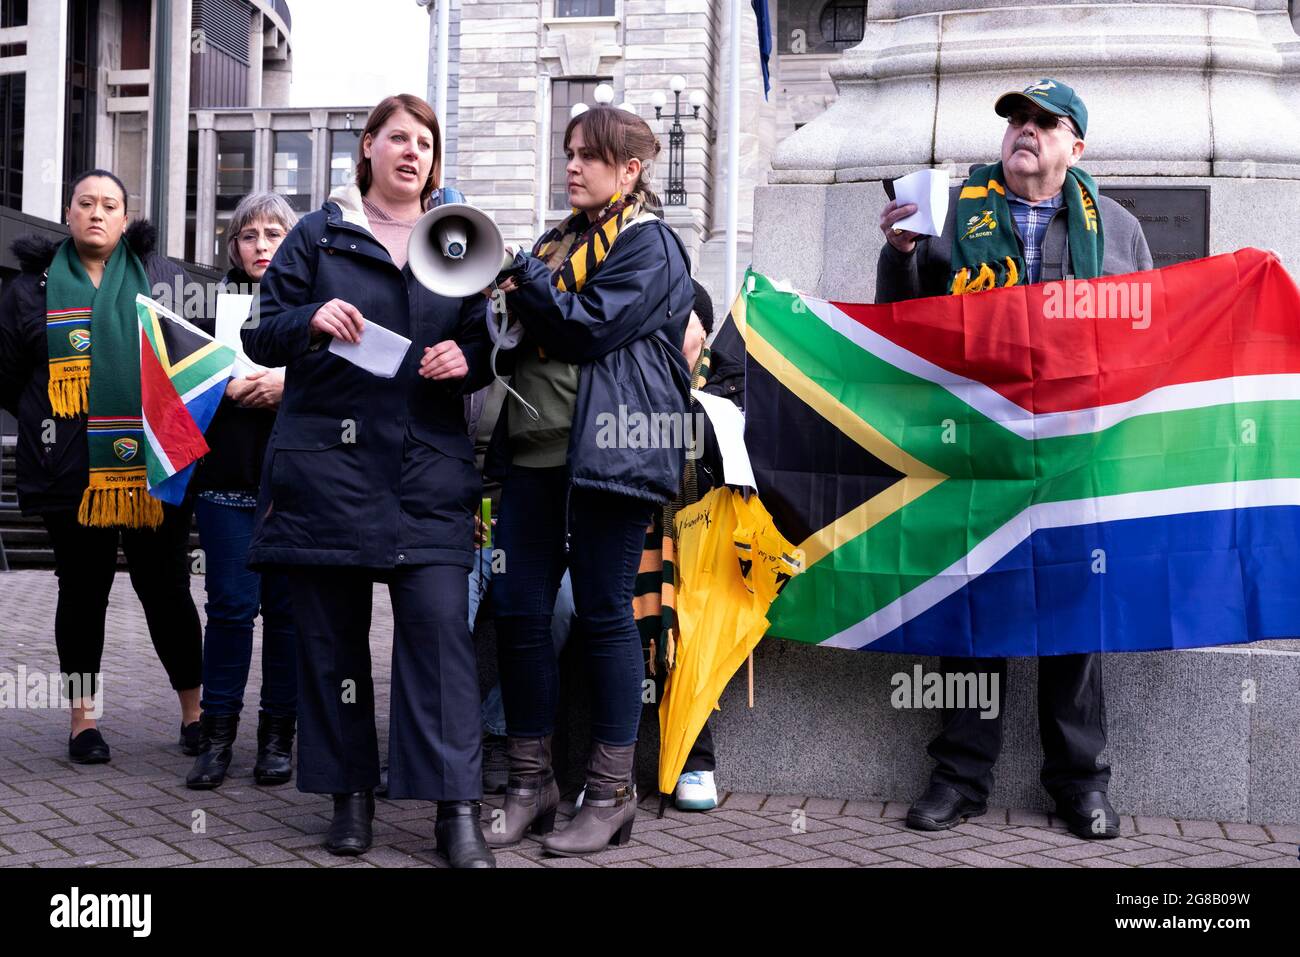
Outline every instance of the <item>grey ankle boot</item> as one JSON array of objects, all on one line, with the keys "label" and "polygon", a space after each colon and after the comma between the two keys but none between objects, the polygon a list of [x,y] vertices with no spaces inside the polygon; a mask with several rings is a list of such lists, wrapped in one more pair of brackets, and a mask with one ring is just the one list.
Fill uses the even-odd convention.
[{"label": "grey ankle boot", "polygon": [[551,736],[539,738],[508,737],[506,743],[509,771],[504,808],[493,811],[482,827],[485,843],[495,848],[512,846],[520,842],[530,828],[535,835],[547,834],[553,829],[555,815],[559,802],[559,793],[551,766]]},{"label": "grey ankle boot", "polygon": [[621,845],[629,841],[636,810],[636,795],[632,779],[635,744],[619,747],[593,742],[587,770],[585,794],[581,808],[563,831],[554,833],[543,841],[544,851],[557,856],[577,856],[601,851],[611,844]]}]

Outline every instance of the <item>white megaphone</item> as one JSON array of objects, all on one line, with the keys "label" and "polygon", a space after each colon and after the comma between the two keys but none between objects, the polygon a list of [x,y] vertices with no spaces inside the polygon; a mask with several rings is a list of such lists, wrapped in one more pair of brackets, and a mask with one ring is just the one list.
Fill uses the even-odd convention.
[{"label": "white megaphone", "polygon": [[462,203],[450,203],[430,209],[414,225],[408,243],[408,262],[415,278],[433,292],[451,298],[461,298],[480,292],[489,287],[498,274],[512,265],[513,257],[507,253],[502,235],[491,218],[476,207]]}]

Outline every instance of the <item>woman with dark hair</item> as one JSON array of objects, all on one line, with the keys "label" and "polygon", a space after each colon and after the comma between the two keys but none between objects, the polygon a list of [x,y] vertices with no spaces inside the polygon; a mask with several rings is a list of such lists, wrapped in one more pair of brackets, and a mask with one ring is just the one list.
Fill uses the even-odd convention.
[{"label": "woman with dark hair", "polygon": [[[262,465],[284,386],[282,371],[259,370],[230,379],[223,399],[204,436],[211,450],[197,467],[189,487],[195,494],[195,514],[205,557],[206,619],[203,652],[202,745],[204,749],[185,779],[189,789],[214,789],[223,782],[231,762],[252,656],[254,622],[260,610],[262,617],[262,674],[254,780],[263,786],[287,783],[292,774],[292,747],[296,724],[296,641],[288,585],[283,575],[270,571],[260,574],[246,568]],[[222,293],[252,295],[281,243],[298,220],[295,213],[281,194],[265,192],[248,195],[237,206],[227,226],[228,273],[219,287]],[[215,316],[199,324],[212,333]]]},{"label": "woman with dark hair", "polygon": [[[437,846],[455,867],[494,867],[478,828],[481,788],[477,663],[467,623],[467,579],[473,553],[474,517],[481,487],[466,429],[463,396],[488,381],[486,302],[479,295],[456,301],[432,293],[416,281],[405,261],[410,232],[439,184],[440,127],[430,106],[415,96],[401,95],[384,99],[369,115],[361,140],[355,183],[336,190],[322,209],[303,217],[279,248],[260,284],[260,316],[242,329],[248,357],[264,365],[287,367],[284,392],[262,477],[249,566],[282,568],[288,575],[298,635],[298,789],[333,795],[334,814],[324,846],[335,855],[360,855],[370,846],[379,763],[368,638],[374,581],[387,583],[394,617],[388,796],[437,801]],[[357,344],[387,331],[412,340],[392,378],[379,377],[332,350],[331,343]]]},{"label": "woman with dark hair", "polygon": [[678,492],[685,449],[615,432],[619,423],[686,415],[689,375],[681,348],[694,297],[687,254],[680,240],[656,214],[659,202],[648,186],[648,168],[660,145],[644,121],[630,112],[601,105],[572,118],[564,134],[571,216],[539,240],[530,256],[516,256],[516,276],[502,283],[509,315],[519,320],[525,338],[516,350],[513,388],[530,407],[508,398],[494,440],[511,461],[505,475],[496,542],[508,557],[507,569],[492,580],[510,769],[503,820],[484,827],[487,840],[496,847],[519,842],[526,830],[550,833],[559,797],[550,761],[559,680],[550,623],[560,578],[569,569],[577,618],[583,624],[593,692],[592,737],[583,805],[566,830],[546,836],[543,848],[556,855],[586,854],[628,840],[636,810],[632,775],[644,665],[631,602],[646,530],[656,506],[669,502]]},{"label": "woman with dark hair", "polygon": [[181,704],[181,748],[191,756],[199,750],[200,623],[189,589],[188,542],[192,505],[168,506],[147,494],[140,392],[140,358],[136,295],[184,283],[184,271],[154,251],[155,231],[146,221],[129,221],[125,187],[113,173],[95,168],[74,179],[66,214],[70,237],[58,244],[40,236],[17,240],[13,248],[23,272],[6,285],[0,304],[0,405],[18,419],[17,492],[23,513],[41,515],[53,546],[59,587],[54,636],[71,706],[70,761],[102,764],[110,759],[110,749],[98,729],[96,702],[108,599],[115,578],[119,541],[126,556],[132,585],[143,606],[151,639]]}]

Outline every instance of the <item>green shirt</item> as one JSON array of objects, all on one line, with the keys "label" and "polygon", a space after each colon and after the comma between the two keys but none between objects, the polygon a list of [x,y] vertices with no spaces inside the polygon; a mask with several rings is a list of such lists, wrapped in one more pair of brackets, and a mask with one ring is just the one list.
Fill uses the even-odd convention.
[{"label": "green shirt", "polygon": [[512,387],[537,410],[540,419],[534,420],[517,402],[509,413],[509,433],[514,464],[524,467],[540,468],[561,466],[567,464],[567,453],[578,389],[579,366],[540,356],[535,348],[528,348],[517,361]]}]

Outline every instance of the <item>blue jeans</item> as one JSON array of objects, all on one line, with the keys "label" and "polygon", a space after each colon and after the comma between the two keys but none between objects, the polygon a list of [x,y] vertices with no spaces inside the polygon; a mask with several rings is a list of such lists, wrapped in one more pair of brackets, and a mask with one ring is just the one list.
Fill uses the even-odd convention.
[{"label": "blue jeans", "polygon": [[[650,503],[619,494],[582,489],[569,490],[566,466],[542,469],[512,467],[504,484],[497,537],[506,558],[506,571],[495,576],[491,588],[496,617],[501,681],[508,729],[512,736],[535,737],[553,734],[558,696],[558,665],[552,633],[552,620],[560,584],[566,568],[571,574],[575,615],[583,622],[592,699],[592,739],[609,746],[626,746],[635,743],[642,706],[641,686],[645,669],[640,638],[633,616],[632,599],[648,526],[655,508]],[[566,526],[570,534],[570,550],[565,552]]]},{"label": "blue jeans", "polygon": [[288,581],[280,574],[250,572],[246,566],[256,510],[222,505],[196,498],[195,512],[206,563],[207,623],[203,646],[202,711],[212,715],[240,714],[251,664],[254,622],[260,609],[263,621],[261,711],[277,716],[295,716],[297,703],[296,636]]},{"label": "blue jeans", "polygon": [[[551,632],[556,658],[560,655],[570,635],[574,614],[572,587],[570,573],[566,571],[561,581],[551,622]],[[483,702],[481,711],[484,733],[502,737],[506,735],[506,720],[500,680],[488,692]],[[471,612],[470,623],[472,632],[476,617],[479,598],[476,581],[479,571],[477,567],[470,577]],[[484,569],[483,580],[488,584],[492,578],[490,565]]]}]

